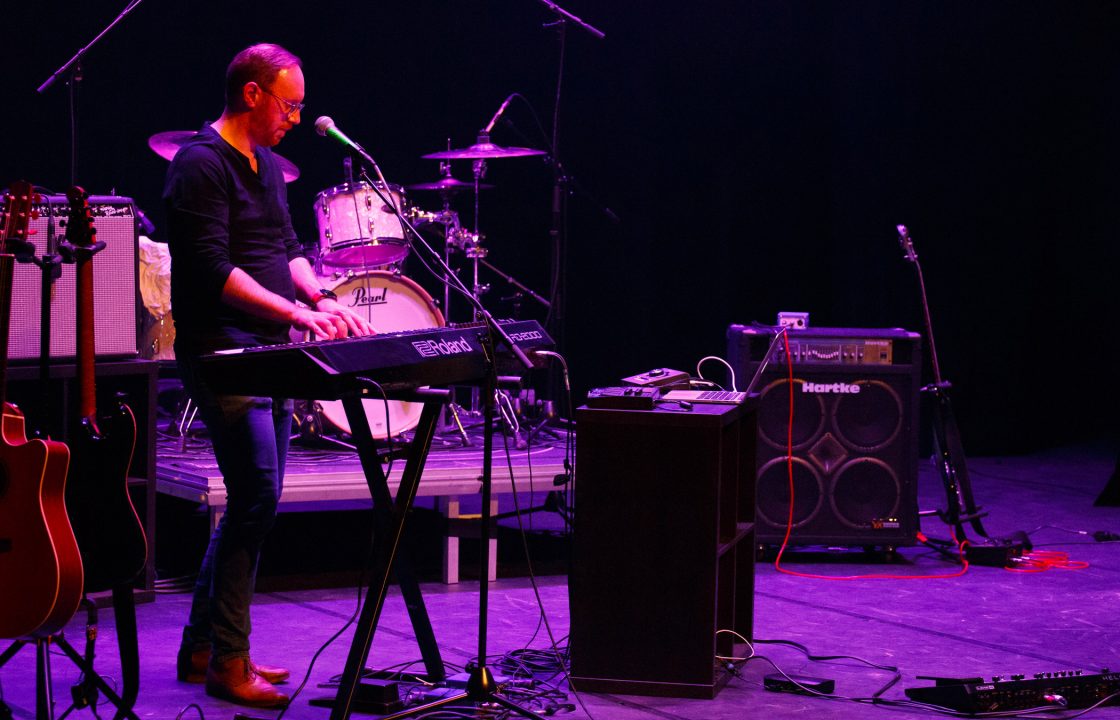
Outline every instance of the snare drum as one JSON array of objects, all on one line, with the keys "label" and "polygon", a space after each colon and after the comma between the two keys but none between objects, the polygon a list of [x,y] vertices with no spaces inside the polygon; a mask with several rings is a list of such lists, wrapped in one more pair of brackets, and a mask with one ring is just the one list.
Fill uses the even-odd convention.
[{"label": "snare drum", "polygon": [[[337,294],[339,303],[352,308],[364,316],[379,333],[442,327],[446,322],[429,294],[411,279],[383,271],[348,273],[340,280],[324,279],[324,285]],[[411,429],[418,424],[423,407],[421,403],[389,401],[388,420],[386,416],[386,403],[380,399],[364,399],[363,403],[373,438],[383,439]],[[349,434],[351,430],[341,401],[318,401],[324,419],[336,428]]]},{"label": "snare drum", "polygon": [[[319,232],[320,260],[325,266],[339,268],[368,268],[387,265],[404,259],[409,252],[409,244],[402,223],[368,183],[364,182],[337,185],[321,192],[317,196],[314,206]],[[386,187],[379,182],[375,186],[404,213],[407,201],[401,187],[394,185]]]}]

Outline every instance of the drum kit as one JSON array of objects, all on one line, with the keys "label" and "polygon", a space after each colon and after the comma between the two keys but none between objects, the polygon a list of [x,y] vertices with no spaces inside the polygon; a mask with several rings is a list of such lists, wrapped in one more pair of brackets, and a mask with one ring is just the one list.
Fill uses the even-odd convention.
[{"label": "drum kit", "polygon": [[[438,181],[401,186],[363,179],[354,181],[349,156],[344,163],[344,182],[318,192],[313,207],[318,229],[318,257],[314,266],[326,289],[333,290],[340,302],[362,314],[381,333],[445,326],[451,300],[449,278],[444,277],[442,307],[421,286],[401,273],[401,267],[412,250],[412,239],[401,216],[417,228],[439,236],[443,244],[444,265],[450,266],[453,253],[458,252],[473,263],[472,294],[477,301],[488,288],[479,281],[479,264],[489,266],[509,282],[547,306],[547,301],[484,260],[488,256],[478,225],[480,192],[494,186],[482,183],[487,160],[545,155],[540,149],[495,146],[484,132],[473,146],[427,154],[422,158],[441,161]],[[416,427],[423,405],[399,401],[365,400],[367,416],[375,439],[391,438]],[[313,412],[302,413],[315,437],[322,437],[323,426],[348,434],[350,430],[341,401],[314,401]],[[195,132],[191,131],[168,131],[151,136],[148,147],[169,161]],[[453,197],[469,192],[474,196],[474,229],[465,229],[450,204]],[[428,211],[411,202],[408,193],[436,193],[442,201],[440,210]],[[474,182],[464,182],[452,176],[452,161],[471,160]],[[286,182],[293,182],[300,174],[295,164],[276,153]],[[457,414],[453,417],[458,431],[469,443]],[[165,342],[158,359],[170,359]],[[158,271],[169,274],[169,264]]]}]

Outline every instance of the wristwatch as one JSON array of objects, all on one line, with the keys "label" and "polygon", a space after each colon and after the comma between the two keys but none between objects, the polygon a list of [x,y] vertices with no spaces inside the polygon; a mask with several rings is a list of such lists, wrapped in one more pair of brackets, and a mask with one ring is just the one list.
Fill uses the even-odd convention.
[{"label": "wristwatch", "polygon": [[310,301],[313,306],[323,299],[328,299],[337,300],[337,294],[331,290],[323,288],[320,288],[315,294],[311,296]]}]

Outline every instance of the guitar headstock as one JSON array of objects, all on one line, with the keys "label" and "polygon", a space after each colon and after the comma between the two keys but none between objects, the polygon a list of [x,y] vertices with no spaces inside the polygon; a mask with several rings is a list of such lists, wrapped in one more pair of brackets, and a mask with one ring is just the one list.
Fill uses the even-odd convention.
[{"label": "guitar headstock", "polygon": [[31,184],[26,181],[15,181],[10,185],[7,193],[4,197],[4,206],[2,212],[2,225],[0,225],[0,253],[9,253],[18,257],[33,255],[35,251],[34,245],[27,239],[31,232],[29,228],[30,220],[39,216],[33,205],[39,198]]},{"label": "guitar headstock", "polygon": [[93,245],[95,241],[96,229],[88,201],[89,193],[79,186],[73,186],[65,192],[69,203],[69,210],[66,231],[66,241],[75,247],[88,247]]},{"label": "guitar headstock", "polygon": [[907,228],[905,225],[900,224],[896,226],[899,236],[900,244],[904,251],[906,259],[911,262],[916,262],[918,258],[917,254],[915,250]]}]

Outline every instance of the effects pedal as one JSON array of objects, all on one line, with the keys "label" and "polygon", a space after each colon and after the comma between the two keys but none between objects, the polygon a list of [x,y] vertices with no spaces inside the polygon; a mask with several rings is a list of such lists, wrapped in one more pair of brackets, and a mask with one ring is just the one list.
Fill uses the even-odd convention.
[{"label": "effects pedal", "polygon": [[660,389],[655,387],[607,387],[605,388],[593,388],[588,392],[587,401],[587,406],[591,408],[607,409],[652,410],[660,396]]},{"label": "effects pedal", "polygon": [[662,387],[679,384],[686,389],[690,380],[689,374],[683,371],[664,368],[655,368],[640,374],[627,377],[621,380],[622,385],[646,387]]}]

